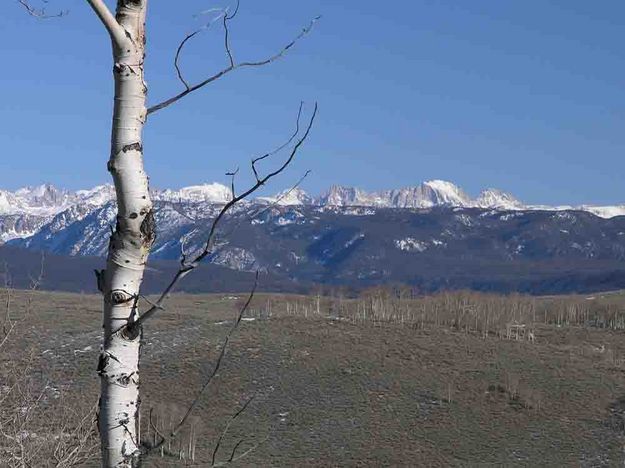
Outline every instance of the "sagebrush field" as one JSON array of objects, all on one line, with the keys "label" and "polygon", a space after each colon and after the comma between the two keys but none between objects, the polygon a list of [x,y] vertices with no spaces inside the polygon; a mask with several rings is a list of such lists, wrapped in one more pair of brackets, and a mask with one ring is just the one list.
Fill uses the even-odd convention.
[{"label": "sagebrush field", "polygon": [[[211,466],[213,461],[226,464],[234,450],[237,455],[256,447],[235,466],[352,466],[361,465],[473,466],[498,465],[547,466],[613,466],[622,464],[625,438],[625,341],[625,296],[618,294],[540,298],[456,293],[416,298],[402,290],[372,290],[358,298],[257,294],[234,336],[217,377],[203,395],[186,428],[170,443],[149,457],[147,466]],[[98,392],[97,364],[101,331],[100,296],[1,290],[4,326],[0,344],[0,466],[98,466],[98,441],[94,424]],[[247,295],[182,295],[173,295],[165,311],[145,328],[143,345],[141,435],[144,442],[168,430],[192,402],[213,367],[224,337]],[[215,445],[234,414],[254,395],[252,402],[230,425],[215,454]]]}]

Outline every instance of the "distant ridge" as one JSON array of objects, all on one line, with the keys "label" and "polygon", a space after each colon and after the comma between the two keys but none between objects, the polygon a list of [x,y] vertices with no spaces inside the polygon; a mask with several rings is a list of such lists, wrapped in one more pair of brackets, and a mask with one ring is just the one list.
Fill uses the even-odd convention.
[{"label": "distant ridge", "polygon": [[[93,294],[97,293],[95,274],[91,274],[94,270],[104,268],[103,258],[84,256],[70,257],[0,245],[0,284],[19,289],[29,289],[44,268],[38,290],[61,291]],[[221,292],[244,293],[249,291],[254,283],[254,274],[236,271],[217,265],[206,263],[178,284],[176,291],[191,293],[210,293]],[[152,294],[161,292],[178,268],[178,261],[151,261],[146,273],[145,280],[142,290],[146,294]],[[287,279],[265,274],[259,286],[260,291],[303,293],[310,289],[305,284],[292,282]]]},{"label": "distant ridge", "polygon": [[[450,182],[433,180],[408,188],[369,192],[352,187],[334,186],[317,198],[298,188],[285,190],[273,196],[246,201],[233,208],[220,226],[214,252],[206,259],[208,272],[217,276],[199,277],[196,291],[232,290],[254,271],[261,271],[271,290],[297,291],[313,284],[359,289],[380,284],[407,284],[424,291],[463,288],[503,292],[555,293],[625,288],[625,207],[555,207],[527,206],[511,195],[496,189],[486,189],[474,198]],[[0,191],[0,244],[30,251],[24,254],[36,266],[32,252],[42,251],[61,256],[93,258],[58,261],[59,266],[48,278],[50,288],[66,280],[65,268],[73,271],[66,287],[76,291],[92,285],[91,275],[84,276],[107,252],[111,229],[116,225],[115,190],[109,185],[73,192],[46,185],[14,191]],[[157,236],[150,258],[150,265],[167,272],[176,267],[182,246],[188,253],[203,248],[208,225],[231,195],[228,187],[220,184],[206,184],[183,188],[153,191]],[[16,259],[11,266],[20,270],[23,265]],[[194,287],[193,279],[186,287]]]},{"label": "distant ridge", "polygon": [[[442,180],[429,180],[415,186],[381,191],[369,192],[354,187],[333,185],[324,193],[318,196],[312,196],[299,188],[283,190],[274,196],[261,197],[249,201],[257,203],[274,203],[285,206],[303,205],[326,206],[360,206],[384,208],[427,208],[438,206],[489,208],[503,210],[529,210],[533,209],[558,211],[575,209],[590,212],[604,218],[625,215],[625,205],[601,206],[585,205],[573,206],[525,205],[510,193],[491,187],[480,192],[477,197],[472,198],[459,187],[450,182]],[[53,216],[75,205],[86,207],[99,207],[115,199],[115,191],[113,185],[100,185],[88,190],[70,191],[58,188],[50,184],[44,184],[39,186],[22,188],[12,192],[0,189],[0,216],[21,215],[44,217]],[[227,202],[231,196],[230,188],[220,183],[209,183],[177,189],[152,190],[153,200],[185,203],[183,202],[222,204]]]}]

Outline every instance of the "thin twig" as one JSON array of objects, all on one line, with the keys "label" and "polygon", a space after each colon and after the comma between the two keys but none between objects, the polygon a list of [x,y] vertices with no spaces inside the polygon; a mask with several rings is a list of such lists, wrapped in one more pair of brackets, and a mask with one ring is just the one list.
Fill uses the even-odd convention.
[{"label": "thin twig", "polygon": [[213,452],[212,459],[212,465],[214,466],[216,462],[216,459],[220,446],[232,423],[244,412],[255,397],[255,394],[244,403],[244,404],[229,420],[224,429],[217,440],[216,445]]},{"label": "thin twig", "polygon": [[276,206],[284,199],[289,196],[292,192],[298,188],[301,184],[308,176],[311,172],[311,170],[307,170],[300,178],[297,182],[279,196],[268,205],[263,207],[260,211],[250,216],[249,215],[249,219],[253,219],[259,216],[267,211],[272,208]]},{"label": "thin twig", "polygon": [[300,129],[300,123],[303,107],[303,101],[301,101],[298,110],[296,121],[296,125],[295,129],[293,133],[287,141],[273,150],[259,157],[253,158],[251,162],[251,167],[257,181],[259,181],[259,177],[256,166],[256,163],[276,154],[281,151],[289,145],[299,133]]},{"label": "thin twig", "polygon": [[48,15],[45,8],[36,8],[31,5],[28,1],[24,0],[17,0],[26,10],[28,14],[38,19],[45,19],[58,18],[66,15],[70,12],[67,10],[62,10],[55,14]]},{"label": "thin twig", "polygon": [[237,462],[251,453],[255,450],[267,440],[268,440],[269,436],[266,436],[265,438],[244,452],[240,456],[234,457],[236,450],[241,444],[244,440],[239,441],[239,443],[234,447],[233,452],[230,459],[226,462],[219,462],[213,465],[215,468],[229,465],[229,464]]},{"label": "thin twig", "polygon": [[178,47],[175,55],[174,64],[179,80],[181,81],[188,91],[190,88],[188,83],[184,78],[180,69],[179,64],[179,60],[180,54],[184,46],[187,42],[202,30],[197,30],[192,33],[186,36],[183,40]]},{"label": "thin twig", "polygon": [[128,327],[139,327],[147,320],[151,318],[160,307],[165,299],[172,291],[178,282],[182,279],[198,266],[212,251],[216,230],[220,222],[233,206],[245,199],[258,190],[270,180],[284,171],[290,165],[302,144],[306,141],[316,117],[318,106],[315,102],[314,110],[304,133],[294,146],[289,156],[279,168],[259,179],[249,188],[226,203],[214,219],[208,234],[203,250],[191,260],[181,264],[179,269],[172,279],[151,308],[139,316],[137,320],[132,323],[127,324]]},{"label": "thin twig", "polygon": [[257,270],[255,277],[255,282],[246,302],[241,308],[233,325],[228,332],[225,337],[219,354],[215,363],[213,370],[210,374],[183,416],[176,426],[172,429],[167,437],[161,436],[161,440],[155,445],[149,448],[150,451],[160,448],[166,441],[174,439],[180,430],[185,424],[193,411],[199,402],[204,393],[208,388],[217,374],[220,368],[231,338],[233,333],[237,330],[242,320],[243,316],[247,310],[255,294],[258,285],[259,273]]},{"label": "thin twig", "polygon": [[177,48],[174,60],[174,66],[176,70],[178,78],[183,84],[188,91],[190,87],[188,82],[184,79],[179,63],[180,56],[184,47],[188,41],[194,37],[198,34],[210,28],[211,25],[218,20],[223,16],[224,18],[227,16],[227,12],[223,12],[223,13],[210,21],[204,25],[204,26],[189,34],[183,39]]},{"label": "thin twig", "polygon": [[274,200],[257,211],[252,210],[247,212],[245,217],[241,217],[237,223],[232,226],[225,235],[223,236],[227,238],[234,232],[235,232],[244,221],[251,221],[257,218],[269,210],[277,206],[280,202],[301,185],[301,184],[311,172],[311,170],[307,170],[299,180],[287,190]]},{"label": "thin twig", "polygon": [[229,21],[235,18],[239,10],[240,5],[240,1],[238,0],[237,1],[236,7],[232,15],[228,15],[227,13],[223,16],[224,38],[224,46],[228,56],[231,68],[235,66],[233,55],[231,51],[229,40],[229,36],[228,21]]},{"label": "thin twig", "polygon": [[[288,50],[294,46],[297,42],[311,31],[314,24],[320,19],[320,15],[311,21],[293,40],[281,49],[278,53],[263,60],[235,63],[233,57],[228,40],[228,30],[226,26],[226,49],[230,62],[228,66],[210,77],[190,87],[185,80],[182,80],[186,88],[184,91],[168,99],[148,108],[147,113],[148,115],[167,107],[185,97],[189,94],[222,77],[230,72],[239,68],[252,67],[257,67],[269,64],[277,60],[286,54]],[[224,16],[224,23],[227,27],[227,21],[235,16]],[[195,33],[186,39],[182,42],[185,42],[196,34]]]},{"label": "thin twig", "polygon": [[231,172],[228,172],[224,175],[232,177],[231,178],[231,194],[233,199],[236,198],[235,185],[235,178],[239,171],[239,170],[238,166],[236,170]]}]

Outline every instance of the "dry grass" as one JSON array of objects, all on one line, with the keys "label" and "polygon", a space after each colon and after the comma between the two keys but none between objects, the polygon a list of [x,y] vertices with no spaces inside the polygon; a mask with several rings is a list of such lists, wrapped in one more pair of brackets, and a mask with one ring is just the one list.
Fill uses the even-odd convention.
[{"label": "dry grass", "polygon": [[[193,459],[202,467],[210,464],[216,441],[234,412],[255,393],[256,399],[225,436],[219,456],[227,459],[232,449],[243,439],[241,450],[261,444],[244,462],[250,466],[418,465],[427,466],[521,465],[526,466],[614,466],[623,462],[622,448],[625,442],[625,384],[622,378],[625,367],[621,309],[625,303],[623,296],[547,298],[483,295],[471,293],[441,294],[429,297],[413,297],[407,292],[376,290],[359,298],[273,295],[258,295],[243,326],[234,340],[218,378],[200,404],[191,427],[146,466],[183,466]],[[30,319],[0,352],[1,382],[24,380],[12,403],[0,405],[2,422],[14,417],[24,395],[32,403],[33,414],[12,424],[12,435],[24,430],[38,434],[24,450],[46,461],[32,466],[55,466],[55,441],[69,448],[84,438],[81,466],[97,466],[97,446],[85,419],[97,397],[97,377],[94,370],[100,338],[100,297],[36,292],[30,295]],[[243,295],[177,295],[172,298],[169,309],[145,329],[142,370],[142,439],[154,438],[154,428],[147,423],[151,409],[155,428],[164,432],[193,398],[209,371]],[[26,292],[14,296],[13,311],[17,320],[26,312]],[[509,323],[524,325],[536,335],[530,342],[529,333],[508,334]],[[9,465],[6,450],[1,466],[21,466],[17,457]],[[67,409],[76,401],[80,402],[75,412]]]},{"label": "dry grass", "polygon": [[74,390],[67,392],[51,383],[51,377],[40,370],[40,357],[38,351],[27,343],[41,338],[31,325],[38,320],[34,298],[40,294],[34,291],[18,292],[5,288],[2,292],[4,311],[0,346],[0,465],[10,467],[59,467],[81,466],[97,457],[98,449],[95,420],[96,411],[95,400]]},{"label": "dry grass", "polygon": [[536,337],[535,328],[544,325],[553,325],[559,327],[581,326],[625,331],[625,299],[618,295],[594,296],[568,296],[544,298],[514,294],[510,295],[485,294],[467,291],[449,293],[445,292],[428,296],[414,296],[407,290],[373,289],[356,298],[312,296],[284,296],[282,300],[267,298],[265,304],[256,303],[256,314],[261,317],[277,313],[306,317],[323,316],[357,323],[378,325],[387,324],[400,324],[421,330],[442,328],[463,332],[509,339],[533,341]]}]

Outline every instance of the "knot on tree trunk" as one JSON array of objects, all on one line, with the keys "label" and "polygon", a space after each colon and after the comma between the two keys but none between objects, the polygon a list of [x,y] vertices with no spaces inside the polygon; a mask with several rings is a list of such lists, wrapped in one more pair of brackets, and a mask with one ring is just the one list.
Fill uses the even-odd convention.
[{"label": "knot on tree trunk", "polygon": [[117,379],[118,384],[122,386],[122,387],[126,387],[131,383],[135,384],[138,383],[138,379],[134,378],[136,374],[134,371],[133,373],[129,374],[124,374],[120,375]]},{"label": "knot on tree trunk", "polygon": [[121,331],[121,336],[125,339],[129,341],[133,341],[137,339],[141,335],[142,331],[142,327],[138,324],[133,321],[127,324]]},{"label": "knot on tree trunk", "polygon": [[117,289],[110,292],[110,300],[111,304],[116,305],[122,304],[133,300],[134,296],[123,290]]}]

